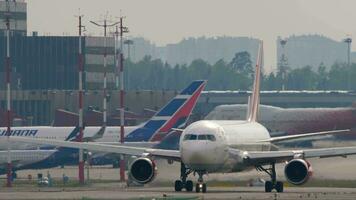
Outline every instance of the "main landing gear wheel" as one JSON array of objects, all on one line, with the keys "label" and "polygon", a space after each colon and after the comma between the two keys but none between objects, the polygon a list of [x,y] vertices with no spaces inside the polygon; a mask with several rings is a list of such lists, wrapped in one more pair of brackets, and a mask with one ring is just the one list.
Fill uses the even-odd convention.
[{"label": "main landing gear wheel", "polygon": [[276,191],[279,193],[283,192],[283,188],[284,190],[283,186],[283,182],[277,181],[275,187]]},{"label": "main landing gear wheel", "polygon": [[193,182],[190,180],[188,180],[185,185],[186,191],[191,192],[193,189]]},{"label": "main landing gear wheel", "polygon": [[271,192],[274,188],[278,193],[282,193],[284,189],[283,184],[283,182],[277,181],[276,178],[275,163],[272,163],[270,168],[267,168],[267,169],[261,166],[258,166],[257,169],[258,170],[266,172],[271,177],[271,181],[266,181],[265,184],[265,192]]},{"label": "main landing gear wheel", "polygon": [[183,189],[183,185],[182,181],[178,180],[176,180],[175,183],[175,191],[181,191]]},{"label": "main landing gear wheel", "polygon": [[273,185],[271,181],[266,181],[265,184],[265,192],[271,192],[273,188]]},{"label": "main landing gear wheel", "polygon": [[181,180],[176,180],[175,183],[175,191],[179,192],[180,190],[181,192],[184,187],[187,190],[185,191],[191,192],[193,189],[193,182],[191,180],[187,180],[188,175],[191,173],[191,170],[189,170],[186,168],[184,163],[181,163]]}]

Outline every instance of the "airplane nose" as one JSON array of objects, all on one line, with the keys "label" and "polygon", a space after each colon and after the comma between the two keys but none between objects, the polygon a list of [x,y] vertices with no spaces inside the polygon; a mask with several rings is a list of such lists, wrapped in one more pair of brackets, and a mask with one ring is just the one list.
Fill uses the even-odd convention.
[{"label": "airplane nose", "polygon": [[206,156],[210,149],[204,148],[201,147],[205,144],[194,144],[196,145],[191,145],[187,150],[189,156],[188,156],[190,161],[198,162],[202,162],[204,161]]},{"label": "airplane nose", "polygon": [[185,145],[182,145],[181,155],[183,162],[189,166],[194,166],[194,168],[200,168],[201,166],[205,166],[214,162],[215,162],[214,157],[215,152],[215,148],[210,147],[205,141],[195,141],[194,143],[190,142],[185,143]]}]

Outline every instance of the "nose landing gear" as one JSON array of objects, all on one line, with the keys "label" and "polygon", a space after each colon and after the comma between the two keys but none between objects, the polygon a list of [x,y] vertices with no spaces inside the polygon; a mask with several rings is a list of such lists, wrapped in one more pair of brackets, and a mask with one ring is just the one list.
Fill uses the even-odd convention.
[{"label": "nose landing gear", "polygon": [[203,180],[203,178],[204,172],[200,171],[197,173],[199,174],[198,183],[196,184],[196,188],[195,188],[197,193],[199,193],[201,190],[201,192],[206,193],[207,189],[207,187]]},{"label": "nose landing gear", "polygon": [[262,166],[260,166],[256,167],[258,171],[263,171],[267,173],[271,177],[271,181],[266,181],[265,184],[265,192],[270,192],[274,189],[279,193],[283,192],[283,182],[277,181],[276,178],[275,163],[271,163],[271,167],[269,168],[265,168]]}]

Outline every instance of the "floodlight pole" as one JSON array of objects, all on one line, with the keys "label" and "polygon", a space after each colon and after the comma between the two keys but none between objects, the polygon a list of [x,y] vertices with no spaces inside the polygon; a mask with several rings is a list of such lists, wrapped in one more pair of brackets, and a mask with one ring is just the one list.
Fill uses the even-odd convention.
[{"label": "floodlight pole", "polygon": [[[131,45],[135,44],[134,43],[133,40],[128,39],[124,41],[124,44],[126,44],[128,49],[127,54],[128,52],[127,57],[127,58],[130,62],[131,63],[130,51],[131,47],[130,49]],[[126,87],[129,91],[130,87],[129,76],[129,67],[127,67],[126,70],[126,74],[127,80]]]},{"label": "floodlight pole", "polygon": [[106,70],[107,62],[107,27],[115,26],[115,25],[119,23],[120,22],[118,22],[111,24],[107,24],[107,19],[104,19],[104,23],[102,24],[97,23],[93,21],[89,21],[93,24],[97,26],[105,28],[104,29],[104,67],[103,65],[104,70],[104,74],[103,93],[103,97],[104,95],[103,102],[103,126],[106,127],[107,123],[107,79],[106,74],[107,74]]},{"label": "floodlight pole", "polygon": [[[123,71],[124,67],[123,44],[123,34],[128,32],[128,28],[123,26],[123,18],[125,18],[121,16],[120,19],[120,45],[120,142],[124,144],[124,139],[125,135],[124,131],[124,121],[125,123],[124,114],[124,94],[125,96],[124,89],[124,75]],[[120,163],[120,179],[121,181],[125,181],[125,164],[124,155],[121,154]]]},{"label": "floodlight pole", "polygon": [[6,56],[5,60],[6,68],[6,84],[7,90],[6,94],[7,98],[7,146],[7,182],[6,186],[8,187],[12,187],[12,169],[11,148],[11,144],[10,140],[11,130],[11,118],[12,120],[11,113],[11,78],[10,47],[10,6],[8,1],[7,0],[6,7],[7,5],[6,18],[5,22],[6,24]]},{"label": "floodlight pole", "polygon": [[351,88],[351,61],[350,59],[352,38],[350,37],[347,38],[343,40],[345,41],[343,42],[347,43],[347,66],[350,73],[348,73],[347,89],[350,90],[351,90],[352,86]]},{"label": "floodlight pole", "polygon": [[119,38],[118,40],[119,35],[118,26],[117,24],[115,27],[114,38],[115,36],[114,45],[115,50],[114,48],[115,60],[115,68],[116,66],[115,75],[115,87],[118,91],[119,87],[119,74],[120,68],[119,61],[118,44]]},{"label": "floodlight pole", "polygon": [[[82,15],[78,15],[79,23],[79,27],[78,25],[79,31],[79,38],[78,45],[79,43],[78,55],[78,65],[79,79],[78,77],[79,82],[78,86],[79,88],[78,95],[79,115],[79,124],[78,124],[80,132],[79,136],[77,139],[78,142],[83,142],[83,134],[84,129],[83,120],[83,68],[84,68],[83,64],[82,43],[82,28],[85,28],[82,24]],[[79,159],[78,172],[79,180],[80,184],[84,184],[85,180],[84,173],[84,166],[83,149],[81,149],[83,148],[79,149]]]}]

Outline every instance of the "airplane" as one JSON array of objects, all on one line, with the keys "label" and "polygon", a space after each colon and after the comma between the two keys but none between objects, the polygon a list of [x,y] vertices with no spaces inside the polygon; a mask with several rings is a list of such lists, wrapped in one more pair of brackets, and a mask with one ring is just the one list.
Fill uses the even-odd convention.
[{"label": "airplane", "polygon": [[[315,132],[334,129],[350,129],[356,127],[356,107],[324,108],[284,108],[267,105],[260,105],[259,122],[269,130],[272,137],[277,136],[298,134],[311,132]],[[214,108],[204,119],[209,120],[240,120],[245,119],[248,106],[247,104],[232,104],[230,105],[220,105]],[[344,139],[348,140],[354,138],[356,134],[353,132],[346,135],[337,135],[333,137],[341,140]]]},{"label": "airplane", "polygon": [[[204,80],[196,80],[190,84],[160,110],[148,121],[138,126],[125,127],[125,141],[128,141],[127,145],[131,143],[144,147],[150,147],[159,141],[173,128],[177,128],[185,125],[201,93],[204,89],[207,82]],[[13,142],[11,149],[16,149],[16,153],[24,152],[25,155],[29,149],[34,150],[31,162],[24,160],[16,160],[18,167],[14,167],[15,170],[26,169],[37,169],[54,167],[66,164],[66,165],[77,164],[78,160],[78,150],[71,148],[59,148],[54,151],[53,146],[45,145],[40,146],[41,152],[35,151],[38,145],[32,144],[26,144]],[[33,137],[39,139],[49,139],[71,141],[75,141],[79,133],[79,128],[65,127],[14,127],[11,131],[11,136]],[[93,141],[101,143],[114,144],[120,144],[120,135],[119,133],[120,127],[113,127],[86,127],[84,130],[84,141]],[[91,161],[96,164],[104,164],[113,163],[113,157],[109,155],[96,152],[92,154]],[[4,145],[1,145],[1,138],[0,140],[0,148],[6,148],[6,140],[3,140]],[[6,130],[0,131],[0,136],[6,136]],[[45,157],[41,157],[44,153],[46,149],[50,155]],[[67,137],[65,132],[71,132]]]},{"label": "airplane", "polygon": [[186,179],[190,173],[198,174],[198,180],[195,186],[195,192],[207,192],[207,187],[204,181],[203,176],[209,173],[237,173],[243,171],[250,170],[254,168],[260,171],[264,171],[270,176],[271,180],[265,182],[265,192],[270,192],[274,189],[278,192],[284,192],[283,182],[277,180],[275,165],[277,163],[286,163],[284,173],[288,182],[295,185],[300,185],[307,182],[312,173],[312,168],[308,158],[318,157],[322,158],[329,157],[353,155],[356,154],[356,147],[347,147],[297,150],[287,150],[279,151],[275,143],[281,141],[286,141],[298,138],[342,132],[348,131],[346,130],[338,130],[314,133],[271,138],[267,129],[257,121],[260,87],[260,76],[262,63],[263,45],[261,40],[255,71],[255,76],[252,95],[247,120],[200,120],[189,125],[183,130],[180,139],[179,150],[168,150],[128,146],[120,145],[121,146],[88,142],[67,142],[52,140],[14,137],[10,137],[10,141],[16,141],[67,147],[114,153],[132,155],[137,157],[131,164],[129,170],[133,179],[139,183],[145,184],[151,182],[155,177],[158,170],[154,160],[157,158],[163,158],[169,161],[176,161],[181,162],[180,179],[175,181],[175,191],[181,191],[185,188],[188,192],[193,190],[193,182]]},{"label": "airplane", "polygon": [[[205,87],[207,82],[204,80],[197,80],[192,82],[175,97],[170,101],[149,120],[146,122],[138,126],[125,126],[125,142],[157,141],[161,140],[172,128],[177,128],[185,125],[201,93]],[[78,127],[60,127],[42,126],[34,127],[28,126],[30,127],[12,127],[10,136],[33,137],[31,138],[43,139],[66,140],[66,138],[75,136],[79,131]],[[120,126],[111,126],[103,128],[98,126],[96,127],[85,127],[84,132],[84,140],[94,140],[97,142],[101,142],[120,143]],[[18,143],[14,142],[11,146],[12,149],[20,150],[37,149],[39,145]],[[0,150],[6,150],[7,141],[4,139],[7,135],[7,127],[0,127]]]}]

